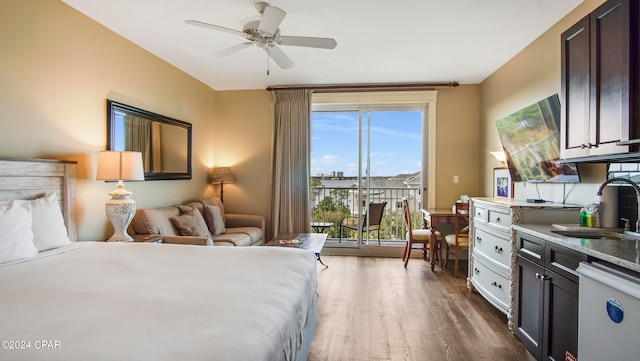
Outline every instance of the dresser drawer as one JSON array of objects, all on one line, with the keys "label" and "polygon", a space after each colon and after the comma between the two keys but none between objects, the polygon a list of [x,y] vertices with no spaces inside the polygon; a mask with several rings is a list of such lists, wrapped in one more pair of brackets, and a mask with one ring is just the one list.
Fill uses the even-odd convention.
[{"label": "dresser drawer", "polygon": [[511,261],[510,251],[511,253],[511,243],[505,234],[498,232],[492,232],[484,228],[479,227],[475,229],[474,248],[474,252],[480,252],[485,257],[495,261],[495,262],[504,267],[504,272],[509,272]]},{"label": "dresser drawer", "polygon": [[511,210],[506,208],[500,208],[488,207],[487,210],[488,225],[494,228],[498,229],[502,231],[509,232],[512,224],[511,215]]},{"label": "dresser drawer", "polygon": [[480,204],[474,203],[473,211],[474,211],[473,215],[473,219],[476,224],[486,224],[487,220],[488,220],[487,215],[487,210],[485,205],[484,204]]},{"label": "dresser drawer", "polygon": [[472,273],[472,282],[478,291],[488,300],[503,312],[507,313],[510,306],[510,285],[509,276],[497,271],[480,255],[474,254],[473,268]]}]

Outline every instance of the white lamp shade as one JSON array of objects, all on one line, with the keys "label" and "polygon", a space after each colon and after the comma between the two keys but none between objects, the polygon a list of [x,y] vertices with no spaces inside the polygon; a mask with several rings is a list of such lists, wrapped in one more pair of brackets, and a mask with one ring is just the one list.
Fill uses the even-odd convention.
[{"label": "white lamp shade", "polygon": [[99,180],[123,181],[144,180],[144,169],[142,159],[142,153],[138,152],[124,151],[125,152],[113,151],[100,151],[98,157],[98,166],[96,179]]}]

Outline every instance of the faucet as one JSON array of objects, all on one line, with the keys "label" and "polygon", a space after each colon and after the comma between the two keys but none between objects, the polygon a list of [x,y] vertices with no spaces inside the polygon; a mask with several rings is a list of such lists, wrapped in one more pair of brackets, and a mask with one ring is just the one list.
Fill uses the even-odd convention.
[{"label": "faucet", "polygon": [[636,233],[640,233],[640,188],[637,184],[630,180],[625,178],[611,178],[602,183],[599,188],[597,192],[597,196],[601,198],[603,189],[610,183],[619,182],[627,183],[633,187],[636,193],[637,201],[638,217],[636,223],[636,227],[635,229]]}]

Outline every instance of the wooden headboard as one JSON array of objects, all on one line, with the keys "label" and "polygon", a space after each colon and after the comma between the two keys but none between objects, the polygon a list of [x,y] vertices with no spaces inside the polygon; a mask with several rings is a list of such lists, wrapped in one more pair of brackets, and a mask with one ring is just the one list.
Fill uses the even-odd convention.
[{"label": "wooden headboard", "polygon": [[0,157],[0,200],[29,199],[37,198],[49,193],[55,192],[58,198],[70,240],[75,242],[77,238],[75,206],[75,179],[77,162],[42,159],[14,158],[6,158]]}]

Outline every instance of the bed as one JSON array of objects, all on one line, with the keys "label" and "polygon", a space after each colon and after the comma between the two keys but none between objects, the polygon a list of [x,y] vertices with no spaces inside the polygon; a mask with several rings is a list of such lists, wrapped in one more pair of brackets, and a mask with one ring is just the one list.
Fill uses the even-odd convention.
[{"label": "bed", "polygon": [[[0,304],[0,360],[10,360],[305,360],[317,322],[315,307],[317,280],[314,253],[298,249],[274,247],[207,247],[153,243],[70,242],[66,245],[39,252],[34,256],[3,263],[0,267],[0,288],[2,292]],[[0,165],[0,201],[37,198],[49,193],[56,193],[66,226],[74,228],[74,163],[2,158]],[[247,272],[227,271],[240,267]],[[75,233],[71,231],[68,238],[75,240]]]}]

